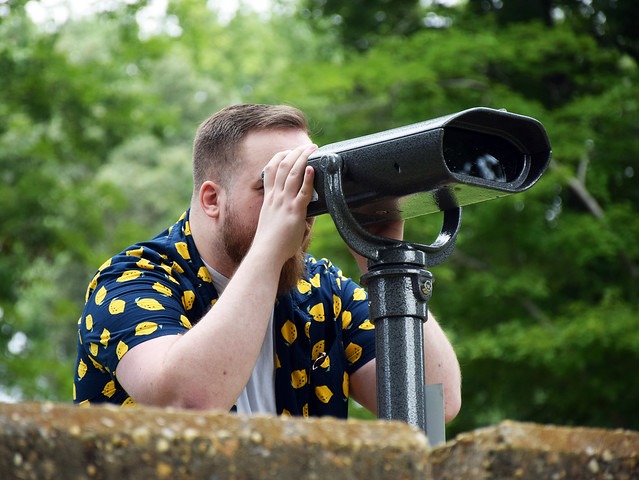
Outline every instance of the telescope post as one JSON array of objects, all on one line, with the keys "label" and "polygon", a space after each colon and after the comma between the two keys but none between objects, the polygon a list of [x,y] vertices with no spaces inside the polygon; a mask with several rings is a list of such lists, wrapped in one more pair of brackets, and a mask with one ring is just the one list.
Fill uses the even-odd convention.
[{"label": "telescope post", "polygon": [[426,432],[432,446],[445,443],[445,428],[442,384],[426,385],[423,334],[423,325],[428,319],[428,301],[432,293],[433,275],[425,269],[426,257],[424,252],[410,248],[406,244],[380,251],[379,260],[369,262],[369,270],[362,278],[362,282],[369,290],[369,317],[376,327],[377,393],[378,417],[384,419],[398,419],[419,427]]}]

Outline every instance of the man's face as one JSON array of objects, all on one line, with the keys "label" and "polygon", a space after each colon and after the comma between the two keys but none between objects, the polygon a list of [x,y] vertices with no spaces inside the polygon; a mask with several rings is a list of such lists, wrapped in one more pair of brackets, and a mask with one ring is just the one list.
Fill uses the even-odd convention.
[{"label": "man's face", "polygon": [[[272,129],[252,133],[247,136],[239,148],[238,159],[241,165],[233,176],[228,189],[227,201],[224,208],[224,219],[222,236],[225,253],[238,266],[251,246],[256,230],[263,199],[263,190],[261,172],[270,159],[278,152],[292,149],[300,145],[311,143],[310,139],[304,131],[289,129]],[[298,253],[289,259],[283,267],[278,288],[278,297],[291,290],[304,273],[304,254],[310,242],[313,219],[308,219],[306,232]]]}]

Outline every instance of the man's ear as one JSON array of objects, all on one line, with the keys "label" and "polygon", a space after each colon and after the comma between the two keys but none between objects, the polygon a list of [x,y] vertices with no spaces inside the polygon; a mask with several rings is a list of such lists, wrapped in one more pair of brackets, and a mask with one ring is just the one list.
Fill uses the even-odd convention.
[{"label": "man's ear", "polygon": [[220,184],[210,180],[204,182],[200,188],[199,193],[199,199],[202,210],[206,215],[212,218],[216,218],[219,217],[222,207],[221,203],[225,194]]}]

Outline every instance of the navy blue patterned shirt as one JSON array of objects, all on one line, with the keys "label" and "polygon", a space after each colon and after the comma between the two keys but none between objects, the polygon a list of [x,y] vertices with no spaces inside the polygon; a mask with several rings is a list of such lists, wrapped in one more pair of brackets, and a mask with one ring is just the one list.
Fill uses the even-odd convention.
[{"label": "navy blue patterned shirt", "polygon": [[[74,402],[81,405],[106,402],[121,405],[136,404],[117,381],[117,363],[128,350],[145,341],[159,336],[184,334],[203,317],[217,300],[218,296],[208,271],[197,251],[191,235],[188,210],[174,225],[149,241],[132,246],[104,263],[93,278],[86,293],[86,304],[78,323],[78,351],[74,379]],[[348,412],[349,376],[375,356],[374,326],[368,319],[368,304],[366,291],[347,277],[326,259],[318,260],[307,254],[306,261],[306,277],[298,282],[297,287],[277,301],[274,308],[275,368],[275,395],[278,415],[317,416],[328,415],[345,418]]]}]

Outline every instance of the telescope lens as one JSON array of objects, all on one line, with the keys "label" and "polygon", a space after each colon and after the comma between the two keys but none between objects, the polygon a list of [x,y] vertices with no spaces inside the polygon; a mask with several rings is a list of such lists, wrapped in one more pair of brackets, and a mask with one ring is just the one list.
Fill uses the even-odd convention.
[{"label": "telescope lens", "polygon": [[446,165],[452,173],[461,174],[494,182],[503,183],[512,182],[519,178],[526,166],[526,155],[511,142],[502,137],[475,131],[452,127],[446,127],[444,132],[443,145],[443,152]]}]

